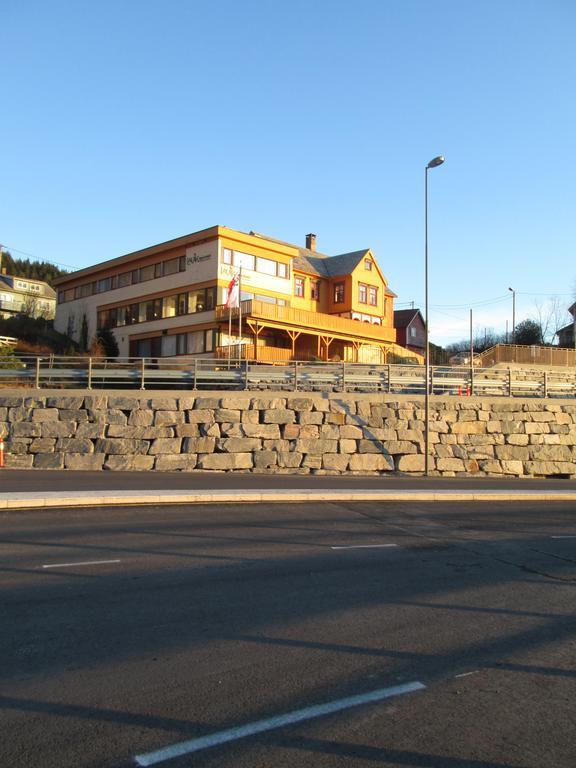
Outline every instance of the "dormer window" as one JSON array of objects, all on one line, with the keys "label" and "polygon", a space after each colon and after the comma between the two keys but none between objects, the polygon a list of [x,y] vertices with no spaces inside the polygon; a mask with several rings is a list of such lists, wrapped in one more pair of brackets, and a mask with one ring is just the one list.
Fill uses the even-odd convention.
[{"label": "dormer window", "polygon": [[366,259],[365,258],[364,263],[365,270],[371,271],[373,268],[373,262],[370,260],[372,259]]}]

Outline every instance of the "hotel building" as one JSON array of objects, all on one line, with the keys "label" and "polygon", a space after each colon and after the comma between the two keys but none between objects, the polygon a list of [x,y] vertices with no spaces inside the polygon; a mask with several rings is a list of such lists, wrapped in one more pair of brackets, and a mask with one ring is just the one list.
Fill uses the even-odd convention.
[{"label": "hotel building", "polygon": [[[265,362],[318,359],[357,362],[396,362],[407,357],[420,361],[420,356],[396,343],[393,303],[395,297],[370,248],[329,257],[316,251],[316,235],[307,235],[305,248],[253,232],[245,233],[221,226],[217,226],[134,252],[58,278],[54,283],[58,291],[55,328],[79,341],[82,325],[87,324],[89,341],[100,327],[111,329],[117,339],[120,356],[166,358],[189,355],[227,358],[232,345],[232,355],[237,358],[241,320],[241,358]],[[230,280],[241,270],[241,309],[225,307]]]}]

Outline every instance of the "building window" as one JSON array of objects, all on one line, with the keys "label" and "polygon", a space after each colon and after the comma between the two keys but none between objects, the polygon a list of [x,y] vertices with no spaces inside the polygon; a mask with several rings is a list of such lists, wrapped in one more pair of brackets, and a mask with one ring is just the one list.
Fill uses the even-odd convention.
[{"label": "building window", "polygon": [[256,260],[256,271],[267,275],[276,276],[277,268],[277,262],[267,258],[257,257]]},{"label": "building window", "polygon": [[147,265],[149,266],[142,267],[139,271],[139,281],[142,282],[154,279],[155,275],[155,265]]},{"label": "building window", "polygon": [[360,283],[359,286],[359,303],[366,304],[367,302],[367,294],[368,290],[367,285]]},{"label": "building window", "polygon": [[255,266],[255,259],[254,255],[241,252],[238,251],[234,251],[233,256],[233,260],[234,266],[239,267],[253,271]]},{"label": "building window", "polygon": [[345,285],[342,281],[342,283],[336,283],[334,286],[334,303],[343,303],[345,295]]},{"label": "building window", "polygon": [[417,335],[417,331],[416,327],[412,326],[410,328],[410,336],[411,338],[415,338]]},{"label": "building window", "polygon": [[320,280],[311,280],[310,289],[310,297],[312,300],[319,301],[320,299]]},{"label": "building window", "polygon": [[285,278],[289,277],[288,276],[288,265],[284,263],[280,262],[277,265],[277,273],[278,277]]},{"label": "building window", "polygon": [[118,287],[121,288],[126,287],[131,285],[132,281],[132,272],[125,272],[118,275]]},{"label": "building window", "polygon": [[304,297],[304,278],[296,277],[295,276],[294,295],[298,297]]},{"label": "building window", "polygon": [[373,267],[373,264],[371,260],[369,259],[365,259],[364,262],[364,266],[365,270],[371,271]]},{"label": "building window", "polygon": [[378,300],[378,291],[377,287],[371,286],[369,286],[368,293],[369,304],[373,306],[377,306]]},{"label": "building window", "polygon": [[224,248],[222,257],[223,263],[228,264],[232,264],[232,250],[227,248]]},{"label": "building window", "polygon": [[170,260],[163,262],[163,275],[166,276],[174,274],[179,271],[179,258],[175,258]]}]

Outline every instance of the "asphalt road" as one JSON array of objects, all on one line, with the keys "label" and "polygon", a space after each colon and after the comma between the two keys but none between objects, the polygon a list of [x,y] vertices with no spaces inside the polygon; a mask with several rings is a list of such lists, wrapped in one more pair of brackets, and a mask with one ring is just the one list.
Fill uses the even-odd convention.
[{"label": "asphalt road", "polygon": [[[0,765],[15,768],[118,768],[150,763],[173,768],[196,766],[225,768],[405,766],[444,768],[572,768],[576,765],[575,670],[576,509],[573,504],[326,504],[318,505],[243,505],[10,512],[0,513],[0,689]],[[185,742],[197,751],[170,760],[167,749]],[[237,726],[250,726],[262,732],[240,738]],[[340,710],[320,716],[316,707],[327,703]],[[296,711],[301,722],[288,724],[281,717]]]}]

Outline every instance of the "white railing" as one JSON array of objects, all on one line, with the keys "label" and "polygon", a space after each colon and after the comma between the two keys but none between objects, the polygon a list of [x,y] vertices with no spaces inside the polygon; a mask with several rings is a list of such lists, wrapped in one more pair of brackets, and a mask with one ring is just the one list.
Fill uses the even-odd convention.
[{"label": "white railing", "polygon": [[[73,357],[61,356],[18,356],[16,363],[13,356],[0,357],[0,387],[112,389],[224,389],[310,391],[369,392],[425,395],[425,370],[423,366],[317,362],[289,362],[279,365],[268,365],[246,361],[183,357],[170,359]],[[576,397],[576,372],[555,370],[470,369],[431,366],[429,388],[431,395],[473,396]]]}]

